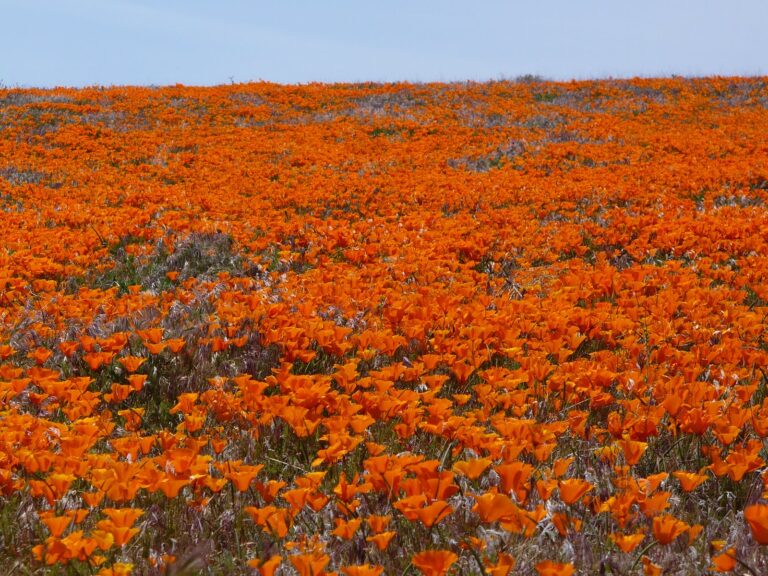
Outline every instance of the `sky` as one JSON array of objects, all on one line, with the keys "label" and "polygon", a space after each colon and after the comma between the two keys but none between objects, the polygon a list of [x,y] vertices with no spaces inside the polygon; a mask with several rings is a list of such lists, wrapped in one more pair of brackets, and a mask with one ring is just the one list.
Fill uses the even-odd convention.
[{"label": "sky", "polygon": [[209,85],[262,80],[283,83],[385,81],[441,81],[504,79],[532,73],[554,80],[641,76],[768,75],[768,1],[764,0],[477,0],[460,2],[451,0],[250,0],[0,0],[0,85],[8,87],[114,85]]}]

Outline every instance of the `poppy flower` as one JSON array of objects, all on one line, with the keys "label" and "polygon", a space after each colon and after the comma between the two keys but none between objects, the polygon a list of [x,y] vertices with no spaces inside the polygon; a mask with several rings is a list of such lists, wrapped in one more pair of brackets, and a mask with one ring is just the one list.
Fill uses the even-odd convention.
[{"label": "poppy flower", "polygon": [[744,516],[750,528],[752,535],[756,542],[762,545],[768,545],[768,505],[764,504],[753,504],[745,508],[744,512]]},{"label": "poppy flower", "polygon": [[319,551],[312,551],[314,552],[290,556],[289,559],[300,576],[320,576],[325,574],[324,569],[330,561],[329,556]]},{"label": "poppy flower", "polygon": [[475,480],[489,467],[492,462],[490,458],[479,458],[466,461],[459,461],[454,464],[453,469],[471,480]]},{"label": "poppy flower", "polygon": [[492,576],[508,576],[514,568],[515,560],[512,556],[506,553],[499,553],[498,557],[495,563],[485,567],[486,572]]},{"label": "poppy flower", "polygon": [[564,503],[570,505],[582,498],[587,492],[591,491],[594,487],[593,485],[585,480],[576,478],[564,480],[559,481],[559,486],[560,496]]},{"label": "poppy flower", "polygon": [[131,356],[124,356],[119,359],[120,364],[130,373],[136,372],[147,359],[143,357]]},{"label": "poppy flower", "polygon": [[282,559],[280,555],[274,555],[265,560],[252,559],[247,562],[248,566],[257,570],[260,576],[273,576],[282,562]]},{"label": "poppy flower", "polygon": [[669,544],[674,541],[677,537],[686,532],[690,527],[688,524],[670,515],[661,515],[653,518],[653,532],[654,536],[659,543],[663,545]]},{"label": "poppy flower", "polygon": [[718,572],[731,572],[737,566],[736,553],[735,548],[729,548],[723,552],[712,557],[712,565],[711,569]]},{"label": "poppy flower", "polygon": [[495,470],[501,479],[501,485],[504,492],[509,493],[514,492],[519,502],[525,502],[528,494],[528,484],[534,470],[532,465],[519,461],[496,466]]},{"label": "poppy flower", "polygon": [[441,576],[447,573],[450,567],[458,560],[458,556],[453,552],[446,550],[432,550],[415,554],[412,558],[412,564],[425,576]]},{"label": "poppy flower", "polygon": [[549,560],[536,563],[535,569],[540,576],[571,576],[574,574],[575,570],[574,566],[569,563],[561,563]]},{"label": "poppy flower", "polygon": [[438,500],[423,508],[417,509],[416,513],[418,518],[426,527],[430,528],[448,516],[454,511],[453,507],[446,502],[441,500]]},{"label": "poppy flower", "polygon": [[380,566],[376,566],[365,564],[364,565],[348,566],[342,568],[341,571],[347,576],[380,576],[384,573],[384,568]]},{"label": "poppy flower", "polygon": [[332,534],[340,538],[347,540],[351,539],[359,528],[362,522],[362,519],[352,519],[348,521],[341,519],[335,519],[335,528],[332,532]]},{"label": "poppy flower", "polygon": [[472,510],[478,514],[483,522],[490,523],[506,517],[512,516],[519,512],[519,507],[513,503],[511,499],[506,495],[493,492],[489,492],[481,495],[474,495],[476,502]]},{"label": "poppy flower", "polygon": [[645,533],[636,533],[627,535],[615,533],[610,535],[611,539],[622,552],[627,553],[631,552],[645,539]]},{"label": "poppy flower", "polygon": [[682,489],[686,492],[691,492],[708,479],[708,475],[682,471],[674,471],[672,474],[680,483]]},{"label": "poppy flower", "polygon": [[365,540],[374,544],[378,550],[383,551],[388,547],[390,542],[397,532],[391,531],[384,531],[368,537]]}]

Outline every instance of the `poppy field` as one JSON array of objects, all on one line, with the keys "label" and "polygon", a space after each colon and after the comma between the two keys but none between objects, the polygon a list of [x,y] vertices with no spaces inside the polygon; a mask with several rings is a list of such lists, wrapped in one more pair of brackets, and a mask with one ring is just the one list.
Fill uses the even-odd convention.
[{"label": "poppy field", "polygon": [[0,573],[91,576],[224,574],[373,576],[768,573],[768,80],[761,78],[642,79],[554,83],[532,78],[487,83],[187,86],[68,89],[0,89]]}]

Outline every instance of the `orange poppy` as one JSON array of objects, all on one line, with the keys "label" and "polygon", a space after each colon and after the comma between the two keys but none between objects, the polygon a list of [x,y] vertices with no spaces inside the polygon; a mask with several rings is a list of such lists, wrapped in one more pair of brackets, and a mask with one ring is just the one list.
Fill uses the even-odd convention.
[{"label": "orange poppy", "polygon": [[645,538],[645,533],[623,534],[614,533],[610,535],[611,539],[622,552],[627,553],[632,552]]},{"label": "orange poppy", "polygon": [[508,576],[513,569],[515,564],[515,560],[511,555],[504,553],[499,553],[498,557],[495,563],[491,565],[486,565],[485,568],[486,572],[492,576]]},{"label": "orange poppy", "polygon": [[247,562],[248,566],[257,570],[260,576],[274,576],[274,575],[282,562],[282,557],[278,555],[274,555],[264,561],[252,559]]},{"label": "orange poppy", "polygon": [[289,557],[290,562],[298,572],[300,576],[321,576],[327,573],[323,570],[330,561],[329,556],[319,551],[314,551],[310,553],[295,555]]},{"label": "orange poppy", "polygon": [[536,563],[535,569],[540,576],[571,576],[574,574],[575,570],[574,566],[570,563],[561,563],[549,560]]},{"label": "orange poppy", "polygon": [[653,518],[653,532],[654,536],[659,543],[663,545],[669,544],[691,527],[687,524],[671,515],[661,515]]},{"label": "orange poppy", "polygon": [[756,542],[762,545],[768,545],[768,505],[764,504],[753,504],[745,508],[744,512],[744,516],[750,528],[752,535]]},{"label": "orange poppy", "polygon": [[390,531],[384,531],[368,537],[365,540],[374,544],[378,550],[382,551],[386,549],[389,545],[392,539],[396,534],[396,532]]},{"label": "orange poppy", "polygon": [[584,496],[589,491],[593,490],[594,486],[585,480],[576,478],[564,480],[559,481],[559,488],[560,496],[564,503],[569,505],[573,504]]},{"label": "orange poppy", "polygon": [[707,474],[700,474],[683,471],[676,471],[671,474],[679,481],[682,488],[685,492],[690,492],[694,490],[708,479]]},{"label": "orange poppy", "polygon": [[458,556],[453,552],[446,550],[432,550],[415,554],[412,558],[412,564],[425,576],[441,576],[447,573],[451,566],[458,560]]}]

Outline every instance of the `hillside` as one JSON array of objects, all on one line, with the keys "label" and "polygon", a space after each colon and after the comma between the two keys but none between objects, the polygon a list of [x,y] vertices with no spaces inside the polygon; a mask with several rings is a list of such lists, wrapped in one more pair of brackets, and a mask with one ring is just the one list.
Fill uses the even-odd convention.
[{"label": "hillside", "polygon": [[239,84],[209,88],[179,86],[0,91],[0,564],[15,574],[279,574],[284,575],[635,574],[768,573],[768,332],[768,86],[765,78],[650,79],[555,83],[528,78],[490,83],[310,85]]}]

